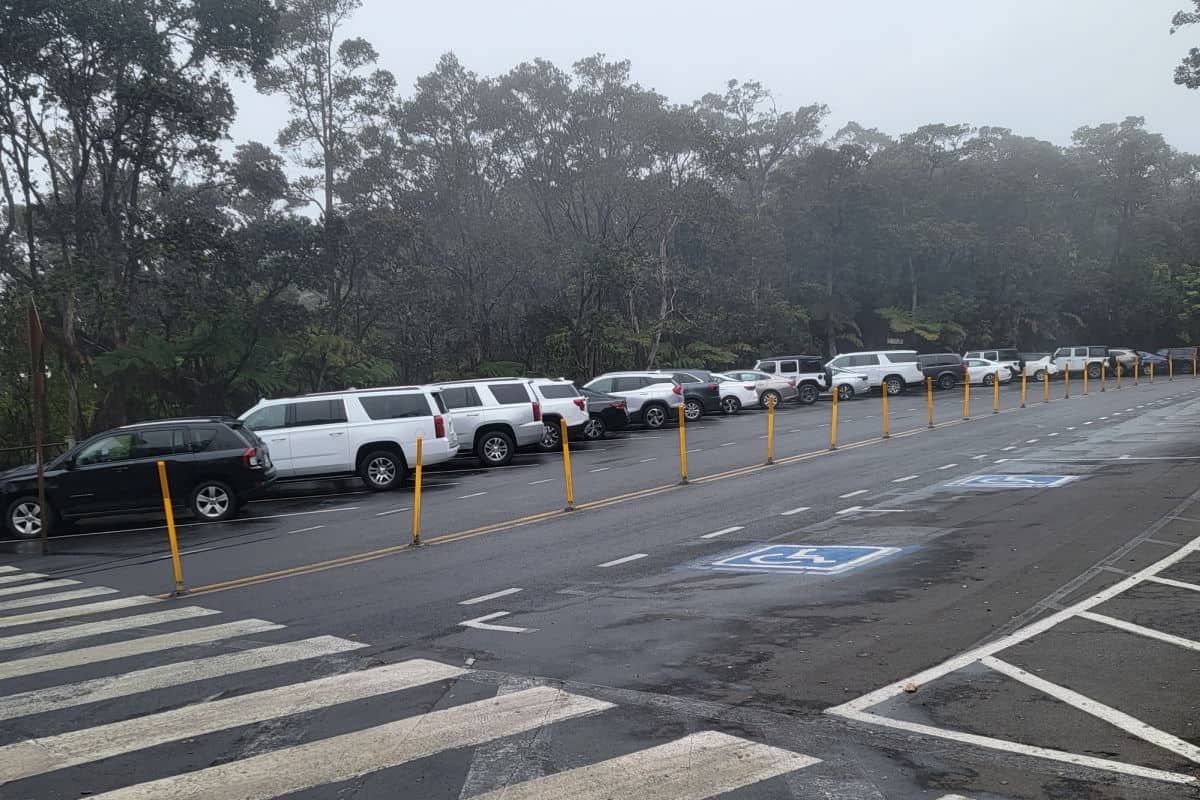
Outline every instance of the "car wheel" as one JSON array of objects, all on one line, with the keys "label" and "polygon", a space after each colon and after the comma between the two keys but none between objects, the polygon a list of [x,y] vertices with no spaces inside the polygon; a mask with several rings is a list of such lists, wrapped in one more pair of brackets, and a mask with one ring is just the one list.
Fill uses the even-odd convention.
[{"label": "car wheel", "polygon": [[730,415],[737,414],[741,409],[741,404],[738,398],[731,396],[722,399],[722,410],[724,414]]},{"label": "car wheel", "polygon": [[841,401],[845,401],[852,400],[855,395],[855,391],[852,385],[846,384],[841,384],[837,386],[838,398]]},{"label": "car wheel", "polygon": [[584,426],[582,431],[584,439],[590,441],[595,441],[603,439],[606,433],[606,426],[601,417],[589,417],[588,421]]},{"label": "car wheel", "polygon": [[386,450],[380,450],[371,452],[360,461],[359,474],[365,486],[372,491],[386,491],[397,487],[402,483],[404,476],[404,464],[394,452]]},{"label": "car wheel", "polygon": [[552,452],[561,448],[561,431],[557,420],[544,423],[543,430],[543,437],[539,444],[541,450],[547,452]]},{"label": "car wheel", "polygon": [[643,414],[643,421],[646,427],[653,429],[658,429],[664,427],[668,420],[668,414],[666,408],[658,404],[654,404],[645,408]]},{"label": "car wheel", "polygon": [[1094,363],[1087,365],[1087,374],[1090,379],[1098,379],[1101,375],[1101,365]]},{"label": "car wheel", "polygon": [[189,501],[189,507],[195,516],[205,521],[212,522],[222,521],[231,518],[237,511],[237,499],[231,488],[225,483],[214,480],[208,480],[200,483],[193,488]]},{"label": "car wheel", "polygon": [[938,386],[943,390],[950,390],[954,388],[957,382],[955,376],[949,373],[944,373],[938,377]]},{"label": "car wheel", "polygon": [[989,373],[983,376],[982,382],[984,386],[991,386],[995,381],[995,377],[993,373]]},{"label": "car wheel", "polygon": [[1039,383],[1044,381],[1046,373],[1044,369],[1039,369],[1035,371],[1033,376],[1033,380]]},{"label": "car wheel", "polygon": [[702,403],[695,399],[689,399],[685,401],[684,411],[687,422],[696,422],[704,415],[704,411]]},{"label": "car wheel", "polygon": [[775,407],[779,408],[782,399],[780,393],[775,390],[766,390],[760,397],[760,403],[763,408],[769,408],[773,401]]},{"label": "car wheel", "polygon": [[805,383],[799,387],[798,401],[802,404],[806,405],[810,405],[816,402],[820,393],[818,387],[812,384]]},{"label": "car wheel", "polygon": [[481,434],[476,445],[476,456],[484,467],[506,466],[511,462],[514,456],[515,447],[512,437],[502,430],[494,430]]},{"label": "car wheel", "polygon": [[888,376],[884,381],[884,387],[888,394],[893,396],[903,394],[905,387],[904,381],[899,376]]},{"label": "car wheel", "polygon": [[[20,539],[36,539],[42,535],[42,525],[40,505],[37,496],[27,496],[18,498],[8,505],[5,515],[5,528],[13,536]],[[54,528],[53,510],[47,514],[49,527]]]}]

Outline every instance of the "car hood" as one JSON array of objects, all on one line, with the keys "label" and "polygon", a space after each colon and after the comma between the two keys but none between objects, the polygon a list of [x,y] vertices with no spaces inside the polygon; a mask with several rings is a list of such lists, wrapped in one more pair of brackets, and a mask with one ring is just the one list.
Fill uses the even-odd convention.
[{"label": "car hood", "polygon": [[0,481],[15,480],[31,478],[36,477],[36,464],[27,464],[0,472]]}]

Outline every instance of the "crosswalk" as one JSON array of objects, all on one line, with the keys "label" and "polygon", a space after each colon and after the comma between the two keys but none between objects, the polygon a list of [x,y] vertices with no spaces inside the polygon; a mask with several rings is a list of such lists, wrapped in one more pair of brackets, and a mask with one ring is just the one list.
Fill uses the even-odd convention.
[{"label": "crosswalk", "polygon": [[[102,597],[121,593],[0,565],[0,797],[27,800],[88,796],[105,800],[264,800],[300,792],[340,797],[334,786],[426,759],[548,729],[559,724],[608,725],[615,703],[533,681],[512,691],[497,691],[471,669],[419,658],[390,663],[363,658],[370,645],[335,636],[289,637],[286,626],[256,618],[226,620],[218,610],[147,597]],[[646,800],[699,800],[759,784],[818,764],[820,759],[707,729],[607,758],[593,759],[588,752],[570,753],[567,769],[534,776],[525,775],[473,790],[477,800],[591,799],[637,797]],[[228,742],[238,734],[324,713],[340,720],[333,730],[298,723],[295,736],[241,749],[213,761],[196,762],[187,755],[209,738]],[[391,787],[386,797],[424,797],[423,790]],[[335,712],[366,705],[376,712],[363,716]],[[428,689],[437,689],[435,701],[410,699]],[[461,692],[453,688],[474,678]]]}]

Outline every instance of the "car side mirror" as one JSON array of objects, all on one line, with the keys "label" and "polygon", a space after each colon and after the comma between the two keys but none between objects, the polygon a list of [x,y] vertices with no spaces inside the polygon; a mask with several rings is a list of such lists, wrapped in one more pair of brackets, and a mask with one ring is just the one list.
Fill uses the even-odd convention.
[{"label": "car side mirror", "polygon": [[70,456],[64,460],[63,465],[64,469],[69,471],[75,469],[77,465],[76,458],[75,456]]}]

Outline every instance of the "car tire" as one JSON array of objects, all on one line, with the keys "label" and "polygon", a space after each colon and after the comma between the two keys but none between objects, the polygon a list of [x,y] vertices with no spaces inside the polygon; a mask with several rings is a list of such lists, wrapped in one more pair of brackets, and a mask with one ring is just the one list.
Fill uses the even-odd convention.
[{"label": "car tire", "polygon": [[1087,374],[1090,379],[1097,379],[1101,377],[1101,366],[1097,363],[1092,363],[1087,365]]},{"label": "car tire", "polygon": [[368,490],[380,492],[390,490],[400,487],[406,474],[403,459],[392,450],[378,450],[369,452],[360,462],[358,472],[363,483]]},{"label": "car tire", "polygon": [[684,409],[685,418],[689,422],[698,422],[704,415],[704,410],[703,405],[700,401],[693,398],[685,400]]},{"label": "car tire", "polygon": [[1044,369],[1039,369],[1035,371],[1033,376],[1033,380],[1038,383],[1043,382],[1045,378],[1046,372]]},{"label": "car tire", "polygon": [[475,447],[475,454],[481,465],[485,467],[501,467],[510,464],[515,454],[515,444],[513,438],[506,431],[496,429],[479,434]]},{"label": "car tire", "polygon": [[732,396],[722,398],[721,404],[722,406],[722,412],[727,415],[734,415],[740,412],[742,407],[739,399]]},{"label": "car tire", "polygon": [[553,452],[559,450],[562,444],[561,429],[557,418],[544,423],[543,430],[543,436],[539,444],[539,449],[544,452]]},{"label": "car tire", "polygon": [[855,395],[855,389],[850,384],[839,384],[837,387],[838,397],[839,401],[848,401],[854,399]]},{"label": "car tire", "polygon": [[762,393],[760,397],[760,403],[763,408],[769,408],[773,399],[775,408],[779,408],[781,404],[782,400],[780,393],[775,390],[767,390]]},{"label": "car tire", "polygon": [[982,385],[990,387],[995,381],[995,375],[991,373],[983,375],[982,381]]},{"label": "car tire", "polygon": [[884,378],[883,385],[883,390],[892,396],[902,395],[906,389],[904,380],[898,376],[892,375]]},{"label": "car tire", "polygon": [[607,429],[606,425],[601,417],[589,417],[588,422],[584,426],[582,432],[583,438],[588,441],[597,441],[605,438]]},{"label": "car tire", "polygon": [[[18,497],[9,504],[5,510],[4,525],[5,530],[12,536],[19,539],[38,539],[41,535],[41,515],[38,497],[31,495]],[[54,531],[57,524],[52,506],[46,514],[48,529],[47,533]]]},{"label": "car tire", "polygon": [[238,503],[237,497],[231,488],[223,482],[211,479],[202,481],[195,485],[190,493],[188,507],[195,517],[206,522],[220,522],[230,518],[236,514]]},{"label": "car tire", "polygon": [[954,375],[950,373],[944,373],[938,377],[937,384],[943,390],[950,390],[954,388],[957,382],[957,381]]},{"label": "car tire", "polygon": [[819,399],[820,391],[816,385],[810,383],[806,383],[799,386],[798,402],[804,405],[812,405]]},{"label": "car tire", "polygon": [[669,413],[666,407],[657,403],[649,404],[643,409],[643,422],[646,427],[652,429],[659,429],[664,427],[667,423],[669,419]]}]

